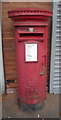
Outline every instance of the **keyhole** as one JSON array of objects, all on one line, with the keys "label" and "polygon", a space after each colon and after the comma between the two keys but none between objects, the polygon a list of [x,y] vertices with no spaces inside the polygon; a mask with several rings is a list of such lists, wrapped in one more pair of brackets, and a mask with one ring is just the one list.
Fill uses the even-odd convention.
[{"label": "keyhole", "polygon": [[43,63],[42,64],[43,66]]}]

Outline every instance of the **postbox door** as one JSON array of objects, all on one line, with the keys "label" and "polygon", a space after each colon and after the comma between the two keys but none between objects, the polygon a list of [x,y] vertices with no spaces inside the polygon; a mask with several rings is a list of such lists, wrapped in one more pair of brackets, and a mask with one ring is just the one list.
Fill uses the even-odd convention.
[{"label": "postbox door", "polygon": [[46,40],[45,42],[46,38],[42,43],[42,41],[38,41],[37,39],[37,41],[32,39],[33,40],[28,39],[28,41],[18,42],[16,43],[18,44],[17,47],[19,47],[15,50],[17,50],[17,59],[18,67],[17,65],[18,71],[18,77],[19,75],[18,79],[19,83],[18,81],[19,89],[21,94],[20,95],[21,100],[25,103],[30,104],[35,104],[41,101],[43,101],[44,98],[45,100],[46,94],[46,42],[45,44]]}]

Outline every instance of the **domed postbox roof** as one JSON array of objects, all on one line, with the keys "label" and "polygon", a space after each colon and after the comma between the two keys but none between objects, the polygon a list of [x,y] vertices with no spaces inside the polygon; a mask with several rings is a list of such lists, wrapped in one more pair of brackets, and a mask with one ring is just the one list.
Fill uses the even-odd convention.
[{"label": "domed postbox roof", "polygon": [[29,9],[24,9],[12,10],[8,11],[8,14],[10,18],[12,17],[25,16],[25,15],[28,16],[28,15],[31,16],[32,15],[39,16],[52,17],[52,12],[48,10],[37,9],[33,8],[35,9],[31,8],[27,8]]},{"label": "domed postbox roof", "polygon": [[[49,19],[49,18],[52,17],[52,12],[48,10],[43,10],[44,9],[28,8],[28,9],[17,9],[17,10],[10,10],[10,11],[8,11],[8,16],[9,16],[9,18],[11,18],[14,21],[14,24],[18,25],[19,24],[19,22],[23,22],[24,21],[24,22],[27,21],[28,23],[29,21],[36,21],[36,20],[40,22],[41,20],[42,22]],[[16,22],[16,23],[15,23]],[[15,26],[15,25],[14,26]]]}]

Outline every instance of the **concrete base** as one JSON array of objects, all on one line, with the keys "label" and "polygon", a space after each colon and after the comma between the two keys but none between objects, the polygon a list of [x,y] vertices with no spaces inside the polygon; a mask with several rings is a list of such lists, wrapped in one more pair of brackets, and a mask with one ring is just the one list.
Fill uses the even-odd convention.
[{"label": "concrete base", "polygon": [[18,104],[20,108],[24,111],[35,111],[41,109],[45,102],[45,100],[44,100],[41,102],[37,104],[30,104],[32,105],[28,104],[25,104],[20,101],[18,97]]}]

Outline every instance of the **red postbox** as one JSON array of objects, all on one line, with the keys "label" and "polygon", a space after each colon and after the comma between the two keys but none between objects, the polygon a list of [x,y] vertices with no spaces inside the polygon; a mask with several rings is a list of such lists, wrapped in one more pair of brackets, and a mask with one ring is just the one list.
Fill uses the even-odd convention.
[{"label": "red postbox", "polygon": [[52,16],[52,12],[51,12],[47,10],[33,9],[21,9],[19,10],[12,10],[8,12],[9,17],[14,21],[15,30],[16,48],[16,61],[17,65],[18,83],[18,88],[19,98],[20,104],[21,102],[23,106],[27,105],[27,107],[32,108],[34,109],[38,107],[39,108],[42,103],[43,103],[46,98],[46,81],[47,75],[46,70],[47,72],[47,65],[46,67],[47,61],[47,52],[48,28],[48,18]]}]

